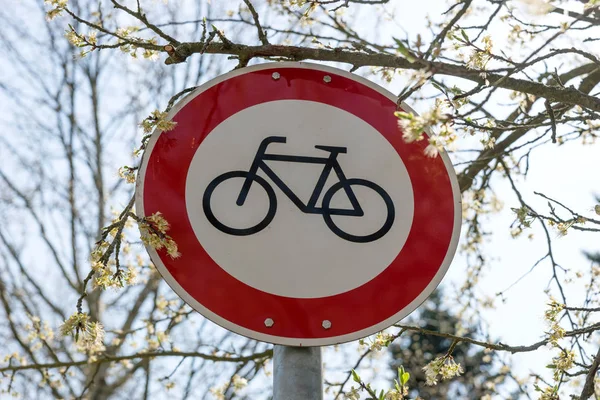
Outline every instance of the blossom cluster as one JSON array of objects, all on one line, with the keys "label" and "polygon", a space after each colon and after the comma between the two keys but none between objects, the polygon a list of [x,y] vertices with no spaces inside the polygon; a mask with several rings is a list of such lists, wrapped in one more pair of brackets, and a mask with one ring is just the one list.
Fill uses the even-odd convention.
[{"label": "blossom cluster", "polygon": [[[482,40],[484,47],[483,49],[477,49],[473,50],[466,63],[466,67],[471,69],[484,70],[486,69],[487,65],[491,58],[491,51],[493,46],[491,38],[489,35],[485,35]],[[486,85],[489,85],[485,74],[481,74],[482,78],[486,79]]]},{"label": "blossom cluster", "polygon": [[120,288],[125,286],[134,285],[137,281],[137,271],[134,267],[129,266],[125,269],[119,268],[114,273],[111,267],[114,263],[109,261],[108,265],[101,262],[93,262],[91,269],[95,272],[94,279],[94,285],[102,289],[113,288]]},{"label": "blossom cluster", "polygon": [[67,7],[68,0],[45,0],[45,4],[51,6],[52,8],[46,13],[46,17],[48,20],[52,20],[61,15],[62,15],[63,12]]},{"label": "blossom cluster", "polygon": [[551,360],[553,361],[551,365],[554,370],[554,380],[559,381],[562,373],[570,369],[574,366],[575,358],[575,352],[568,350],[562,350],[557,357],[555,357]]},{"label": "blossom cluster", "polygon": [[77,312],[69,317],[60,327],[60,331],[63,336],[73,335],[74,336],[80,351],[85,351],[93,353],[105,350],[103,342],[104,338],[104,330],[102,326],[99,322],[92,322],[89,315],[87,313]]},{"label": "blossom cluster", "polygon": [[552,363],[546,366],[553,370],[553,379],[556,384],[541,388],[536,384],[534,386],[536,391],[540,392],[540,399],[547,400],[557,400],[560,398],[559,393],[560,384],[563,379],[565,373],[575,365],[575,352],[561,348],[559,341],[566,336],[565,330],[560,325],[560,315],[566,307],[553,299],[552,298],[544,315],[544,317],[550,328],[549,333],[549,345],[559,350],[559,354],[552,358]]},{"label": "blossom cluster", "polygon": [[379,351],[383,348],[388,346],[394,338],[394,336],[383,332],[380,332],[375,335],[375,337],[371,343],[370,348],[370,350],[375,351]]},{"label": "blossom cluster", "polygon": [[164,218],[160,212],[157,212],[147,217],[140,224],[141,238],[145,245],[149,246],[157,250],[166,249],[168,255],[172,258],[176,258],[180,256],[177,245],[173,239],[165,233],[170,229],[168,222]]},{"label": "blossom cluster", "polygon": [[450,116],[447,109],[447,105],[445,101],[441,99],[436,99],[434,107],[422,115],[418,116],[411,112],[397,111],[395,114],[398,119],[398,125],[406,142],[410,143],[423,140],[426,129],[435,128],[437,133],[429,135],[428,144],[424,151],[427,156],[432,157],[436,157],[443,148],[454,143],[457,137],[455,132],[451,125]]},{"label": "blossom cluster", "polygon": [[564,221],[556,222],[552,219],[548,220],[548,224],[556,228],[561,236],[565,236],[570,228],[577,224],[585,224],[588,220],[584,217],[577,217]]},{"label": "blossom cluster", "polygon": [[245,387],[246,387],[248,383],[247,379],[241,377],[237,375],[234,375],[231,380],[231,382],[226,383],[219,387],[211,388],[210,391],[217,400],[225,400],[225,392],[229,386],[235,392],[239,391]]},{"label": "blossom cluster", "polygon": [[455,362],[452,356],[442,356],[434,359],[423,368],[426,376],[426,383],[429,385],[436,385],[438,382],[438,375],[444,380],[448,380],[456,376],[460,376],[463,372],[463,369],[461,365]]},{"label": "blossom cluster", "polygon": [[167,112],[161,112],[158,110],[154,110],[150,116],[143,120],[140,126],[146,134],[150,133],[154,129],[156,128],[162,131],[168,131],[174,129],[177,123],[167,119]]},{"label": "blossom cluster", "polygon": [[550,336],[550,344],[554,346],[558,346],[558,341],[565,336],[565,330],[560,325],[558,316],[564,310],[564,305],[559,303],[552,299],[550,303],[548,304],[549,308],[545,312],[544,317],[550,328],[549,334]]},{"label": "blossom cluster", "polygon": [[525,228],[530,228],[532,224],[536,217],[535,213],[527,206],[523,205],[522,207],[518,208],[512,208],[512,210],[516,215],[519,222],[519,227],[522,231]]},{"label": "blossom cluster", "polygon": [[43,347],[43,343],[47,343],[51,342],[54,338],[54,332],[46,321],[42,322],[39,317],[27,314],[31,322],[25,325],[25,330],[29,332],[27,338],[29,342],[31,350],[36,351]]},{"label": "blossom cluster", "polygon": [[97,31],[93,30],[88,33],[87,35],[79,33],[72,27],[74,26],[69,25],[69,29],[66,31],[65,36],[71,45],[80,48],[88,48],[88,50],[81,50],[79,54],[79,58],[82,58],[92,51],[96,49],[97,43]]},{"label": "blossom cluster", "polygon": [[146,59],[149,59],[153,61],[157,60],[159,55],[158,51],[147,47],[147,45],[156,46],[157,42],[156,38],[145,39],[138,37],[132,35],[139,31],[141,27],[135,26],[127,26],[125,27],[121,27],[116,30],[114,34],[118,39],[119,48],[122,52],[127,53],[134,58],[138,58],[138,49],[143,49],[142,57]]},{"label": "blossom cluster", "polygon": [[[127,285],[132,285],[136,283],[138,273],[136,268],[131,265],[124,269],[118,264],[116,260],[108,260],[107,250],[109,252],[110,244],[105,240],[100,240],[92,251],[90,256],[91,268],[94,272],[94,286],[104,290],[108,288],[121,288]],[[127,226],[127,222],[117,220],[113,220],[113,227],[109,232],[120,245],[123,235],[118,233],[118,227],[114,226],[119,223],[123,223]],[[123,252],[126,252],[127,248],[125,245]]]},{"label": "blossom cluster", "polygon": [[77,32],[75,30],[72,26],[69,25],[69,30],[66,31],[65,36],[72,45],[77,47],[94,46],[97,44],[97,31],[91,31],[88,35],[84,35]]},{"label": "blossom cluster", "polygon": [[125,179],[127,183],[134,183],[136,178],[135,174],[136,168],[133,168],[128,166],[124,166],[120,168],[119,168],[118,172],[120,177],[123,179]]}]

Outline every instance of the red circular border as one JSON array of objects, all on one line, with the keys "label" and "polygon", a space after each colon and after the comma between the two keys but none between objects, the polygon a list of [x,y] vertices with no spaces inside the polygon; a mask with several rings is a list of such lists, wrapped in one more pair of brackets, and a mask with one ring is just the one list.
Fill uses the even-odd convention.
[{"label": "red circular border", "polygon": [[[451,244],[455,222],[455,201],[448,172],[441,157],[429,158],[423,155],[427,140],[409,144],[404,142],[395,117],[396,104],[384,95],[361,83],[340,75],[308,68],[272,68],[250,72],[227,79],[201,92],[172,118],[178,124],[174,130],[161,133],[150,154],[143,179],[143,206],[145,216],[160,211],[171,225],[170,234],[178,245],[182,257],[172,260],[163,250],[157,253],[175,281],[192,297],[209,310],[236,325],[267,335],[290,338],[314,339],[347,335],[373,326],[396,314],[416,299],[430,283],[440,268]],[[213,261],[196,238],[187,215],[185,191],[188,168],[198,147],[217,125],[243,109],[266,102],[287,99],[305,100],[328,104],[349,112],[367,122],[383,135],[397,151],[406,166],[414,190],[414,217],[409,236],[397,257],[382,273],[358,288],[329,297],[302,299],[279,296],[258,290],[234,278]],[[331,320],[331,329],[322,329],[322,320]],[[277,322],[268,329],[264,324],[266,317]],[[328,84],[322,80],[325,74],[334,77]],[[275,70],[282,75],[276,81],[271,75]]]}]

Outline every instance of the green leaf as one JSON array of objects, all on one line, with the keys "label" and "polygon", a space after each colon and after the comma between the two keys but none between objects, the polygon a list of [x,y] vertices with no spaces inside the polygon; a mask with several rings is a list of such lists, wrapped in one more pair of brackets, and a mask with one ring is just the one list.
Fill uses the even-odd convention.
[{"label": "green leaf", "polygon": [[379,395],[379,400],[384,400],[385,398],[385,393],[383,389],[382,389]]},{"label": "green leaf", "polygon": [[437,89],[443,93],[446,94],[446,91],[438,84],[432,81],[431,84]]},{"label": "green leaf", "polygon": [[409,113],[397,111],[393,113],[397,118],[413,120],[414,116],[412,113]]},{"label": "green leaf", "polygon": [[401,40],[394,37],[391,38],[395,41],[395,42],[399,48],[403,48],[406,49],[405,45],[404,44]]},{"label": "green leaf", "polygon": [[353,370],[351,371],[353,380],[357,383],[361,383],[361,380],[359,376],[356,372],[357,371]]},{"label": "green leaf", "polygon": [[469,38],[465,31],[462,28],[461,31],[461,35],[466,42],[469,42]]},{"label": "green leaf", "polygon": [[398,51],[411,63],[412,63],[417,60],[414,56],[408,49],[404,44],[403,42],[396,38],[393,38],[393,39],[398,47]]},{"label": "green leaf", "polygon": [[410,374],[408,372],[404,372],[401,377],[401,384],[404,386],[408,382],[410,378]]}]

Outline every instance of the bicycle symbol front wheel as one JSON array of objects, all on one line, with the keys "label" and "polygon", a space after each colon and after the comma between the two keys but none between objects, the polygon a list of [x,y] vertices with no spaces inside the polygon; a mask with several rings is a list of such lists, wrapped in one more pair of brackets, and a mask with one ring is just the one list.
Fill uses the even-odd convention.
[{"label": "bicycle symbol front wheel", "polygon": [[[360,243],[365,243],[377,240],[385,235],[392,227],[395,217],[395,208],[391,198],[387,192],[378,185],[368,180],[354,178],[349,179],[344,182],[338,182],[331,187],[324,195],[322,204],[324,221],[331,231],[341,238],[350,241]],[[363,186],[373,190],[382,197],[387,209],[386,219],[383,225],[380,229],[373,233],[365,235],[355,235],[345,232],[336,225],[332,218],[330,210],[330,204],[332,199],[337,192],[347,186]]]},{"label": "bicycle symbol front wheel", "polygon": [[[209,222],[215,227],[223,232],[231,235],[242,236],[250,235],[259,232],[268,226],[275,216],[277,207],[277,199],[274,191],[265,179],[256,175],[250,177],[248,171],[232,171],[223,174],[215,178],[207,187],[203,196],[203,210]],[[211,204],[211,198],[216,187],[225,181],[234,178],[239,178],[250,179],[259,186],[263,188],[267,195],[269,203],[267,212],[263,219],[257,224],[253,226],[245,228],[230,227],[219,221],[213,212]],[[243,207],[243,204],[238,206]]]}]

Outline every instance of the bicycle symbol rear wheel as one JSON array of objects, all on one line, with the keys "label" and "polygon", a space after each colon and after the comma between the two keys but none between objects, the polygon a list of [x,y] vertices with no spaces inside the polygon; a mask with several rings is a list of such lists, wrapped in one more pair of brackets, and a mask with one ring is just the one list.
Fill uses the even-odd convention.
[{"label": "bicycle symbol rear wheel", "polygon": [[238,228],[227,226],[217,219],[212,210],[211,203],[211,198],[216,187],[220,184],[229,179],[236,178],[242,178],[249,179],[249,171],[230,171],[215,178],[207,187],[203,196],[203,210],[209,222],[215,227],[223,232],[231,235],[242,236],[250,235],[261,231],[269,225],[275,216],[277,207],[277,199],[274,191],[267,181],[260,176],[255,175],[250,178],[256,183],[265,190],[269,202],[267,214],[258,224],[247,228]]},{"label": "bicycle symbol rear wheel", "polygon": [[[391,198],[387,192],[378,185],[370,181],[356,178],[348,179],[344,182],[338,182],[331,187],[324,195],[322,205],[324,221],[331,231],[341,238],[352,242],[363,243],[374,241],[384,236],[391,228],[394,222],[395,216],[395,208]],[[373,233],[361,236],[348,233],[339,228],[333,220],[330,210],[330,204],[333,197],[339,190],[344,188],[345,185],[352,186],[352,185],[368,187],[376,192],[382,197],[387,209],[386,219],[383,225],[380,229]]]}]

